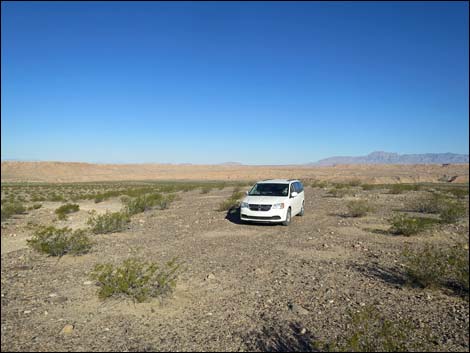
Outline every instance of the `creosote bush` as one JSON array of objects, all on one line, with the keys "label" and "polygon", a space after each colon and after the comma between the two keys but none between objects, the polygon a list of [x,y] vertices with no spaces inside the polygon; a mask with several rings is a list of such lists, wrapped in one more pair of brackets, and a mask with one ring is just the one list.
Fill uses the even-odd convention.
[{"label": "creosote bush", "polygon": [[382,314],[378,309],[373,306],[367,306],[356,312],[350,313],[345,329],[335,342],[323,343],[316,344],[316,348],[321,351],[342,352],[399,352],[414,351],[418,349],[427,349],[433,350],[431,343],[434,339],[427,328],[423,329],[418,329],[409,319],[391,320]]},{"label": "creosote bush", "polygon": [[27,209],[29,210],[33,210],[38,209],[42,207],[42,204],[38,203],[36,204],[34,204]]},{"label": "creosote bush", "polygon": [[86,230],[81,229],[73,231],[69,227],[61,228],[56,228],[52,226],[44,227],[46,226],[40,226],[35,231],[31,239],[27,240],[27,244],[32,248],[40,252],[48,254],[52,256],[62,256],[66,254],[78,255],[88,253],[93,244],[86,232]]},{"label": "creosote bush", "polygon": [[352,217],[361,217],[365,216],[368,212],[372,211],[372,207],[368,204],[367,200],[352,200],[347,203],[348,213],[348,215]]},{"label": "creosote bush", "polygon": [[328,186],[329,185],[327,181],[315,180],[313,180],[312,184],[311,182],[311,187],[314,188],[324,188]]},{"label": "creosote bush", "polygon": [[432,218],[416,217],[412,217],[402,214],[398,214],[394,216],[388,221],[391,223],[390,232],[394,234],[399,235],[410,236],[418,233],[426,229],[435,224],[439,223],[439,220]]},{"label": "creosote bush", "polygon": [[104,214],[98,215],[95,210],[90,212],[90,217],[86,223],[91,227],[91,231],[95,234],[103,234],[117,232],[124,230],[126,226],[130,221],[129,213],[123,212],[114,212],[112,213],[108,211]]},{"label": "creosote bush", "polygon": [[209,193],[212,189],[212,187],[210,186],[205,186],[201,188],[201,194],[205,194]]},{"label": "creosote bush", "polygon": [[121,265],[117,266],[110,264],[100,264],[95,266],[90,276],[94,280],[96,280],[99,287],[98,296],[102,299],[110,297],[127,297],[139,302],[143,302],[151,298],[162,298],[170,294],[176,285],[177,278],[179,274],[180,266],[176,259],[173,259],[161,267],[155,263],[149,262],[145,262],[135,258],[131,258],[124,261]]},{"label": "creosote bush", "polygon": [[67,214],[68,214],[80,211],[79,210],[79,205],[77,204],[65,204],[56,209],[55,212],[60,220],[64,220],[67,218]]},{"label": "creosote bush", "polygon": [[388,193],[391,194],[401,194],[407,191],[417,191],[421,190],[421,186],[418,184],[391,184],[393,185],[388,185]]},{"label": "creosote bush", "polygon": [[159,193],[154,193],[150,194],[145,194],[132,199],[128,198],[122,199],[125,206],[125,211],[130,215],[141,213],[155,208],[161,209],[159,210],[167,209],[172,201],[176,198],[176,194],[172,194],[165,196]]},{"label": "creosote bush", "polygon": [[348,185],[352,187],[354,187],[361,186],[362,184],[361,180],[359,179],[353,179],[349,181],[348,180]]},{"label": "creosote bush", "polygon": [[21,214],[25,212],[26,210],[22,203],[16,202],[2,202],[1,209],[1,221],[3,221],[7,219],[16,214]]},{"label": "creosote bush", "polygon": [[434,214],[439,214],[442,223],[454,223],[464,216],[465,216],[466,212],[465,206],[460,202],[444,194],[435,192],[435,193],[424,195],[409,202],[407,209],[411,211]]},{"label": "creosote bush", "polygon": [[407,247],[402,253],[402,257],[406,273],[410,282],[417,284],[422,287],[433,287],[446,286],[468,295],[469,289],[469,260],[468,243],[459,242],[450,247],[444,246],[427,244],[422,248],[415,250],[411,250]]},{"label": "creosote bush", "polygon": [[328,190],[329,195],[340,198],[350,195],[354,193],[354,191],[349,189],[349,186],[345,184],[337,184],[334,186],[335,187]]},{"label": "creosote bush", "polygon": [[221,211],[226,211],[231,210],[239,206],[240,200],[244,195],[244,193],[240,191],[240,187],[236,187],[233,192],[231,196],[231,197],[219,204],[219,206],[218,210]]}]

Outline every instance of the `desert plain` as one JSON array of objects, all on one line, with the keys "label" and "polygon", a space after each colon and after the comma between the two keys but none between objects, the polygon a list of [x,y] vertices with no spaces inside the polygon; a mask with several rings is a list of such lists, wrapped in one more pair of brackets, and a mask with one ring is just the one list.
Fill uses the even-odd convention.
[{"label": "desert plain", "polygon": [[[312,351],[349,350],[366,347],[404,350],[469,351],[468,252],[468,165],[384,165],[319,167],[297,166],[102,165],[52,162],[2,162],[1,299],[1,349],[7,351]],[[124,295],[102,298],[98,297],[99,283],[90,276],[96,265],[106,263],[118,266],[131,257],[161,265],[174,258],[181,264],[174,288],[165,296],[138,301]],[[299,178],[305,185],[305,216],[295,216],[290,226],[241,223],[237,202],[256,180],[271,178]],[[41,226],[84,230],[94,243],[87,253],[50,256],[27,244]],[[172,195],[165,207],[146,207],[144,211],[131,214],[127,223],[117,231],[102,233],[89,231],[91,211],[98,215],[122,211],[131,201],[148,194]],[[393,230],[391,219],[397,215],[426,220],[428,225],[410,235]],[[428,284],[416,274],[416,266],[445,269]],[[437,211],[418,206],[424,202],[444,204],[461,210],[451,218],[436,204]],[[78,210],[59,219],[56,209],[65,204],[79,205]],[[365,213],[353,215],[350,210],[355,201],[365,202],[368,207]],[[22,204],[21,212],[5,215],[3,209],[9,204]],[[221,207],[229,199],[235,200],[231,207]],[[356,335],[362,345],[354,345]],[[383,328],[386,321],[392,329]]]}]

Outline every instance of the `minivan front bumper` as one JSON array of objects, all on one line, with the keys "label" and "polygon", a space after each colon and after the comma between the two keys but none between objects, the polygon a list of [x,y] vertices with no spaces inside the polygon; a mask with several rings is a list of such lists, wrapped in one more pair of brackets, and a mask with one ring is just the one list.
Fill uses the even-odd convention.
[{"label": "minivan front bumper", "polygon": [[287,209],[278,209],[266,211],[254,211],[247,208],[240,208],[240,216],[241,220],[245,221],[260,222],[282,222],[286,220],[287,213]]}]

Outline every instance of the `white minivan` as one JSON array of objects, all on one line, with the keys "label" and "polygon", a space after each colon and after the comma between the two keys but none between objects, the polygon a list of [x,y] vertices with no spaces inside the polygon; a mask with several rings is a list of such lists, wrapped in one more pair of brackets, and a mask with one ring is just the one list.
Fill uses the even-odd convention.
[{"label": "white minivan", "polygon": [[250,191],[246,193],[246,197],[242,201],[240,209],[240,218],[242,221],[263,222],[282,222],[283,225],[289,225],[292,216],[298,215],[302,216],[304,213],[304,189],[302,184],[299,180],[291,179],[271,179],[257,182]]}]

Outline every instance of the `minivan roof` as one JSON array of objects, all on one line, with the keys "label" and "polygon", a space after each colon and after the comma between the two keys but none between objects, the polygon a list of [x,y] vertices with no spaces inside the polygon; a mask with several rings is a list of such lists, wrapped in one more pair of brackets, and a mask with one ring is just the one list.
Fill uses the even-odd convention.
[{"label": "minivan roof", "polygon": [[296,179],[267,179],[269,180],[264,180],[257,182],[260,183],[271,183],[278,184],[289,183],[293,181],[299,181]]}]

